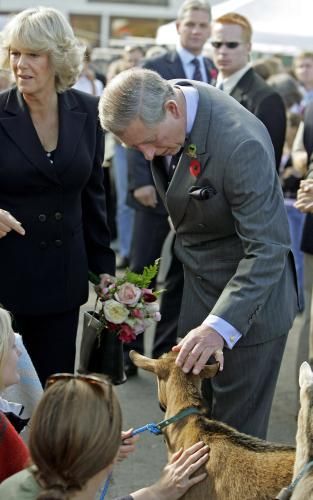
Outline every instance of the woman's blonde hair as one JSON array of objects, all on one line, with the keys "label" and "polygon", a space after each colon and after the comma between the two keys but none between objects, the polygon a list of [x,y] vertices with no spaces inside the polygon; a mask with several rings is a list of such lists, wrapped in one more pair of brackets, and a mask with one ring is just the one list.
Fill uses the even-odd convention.
[{"label": "woman's blonde hair", "polygon": [[85,47],[83,47],[75,37],[72,28],[62,13],[53,8],[47,7],[35,7],[24,10],[12,18],[4,28],[1,37],[2,52],[3,50],[1,65],[5,68],[9,68],[9,52],[11,47],[18,49],[27,49],[36,52],[49,54],[52,65],[55,71],[55,84],[57,92],[62,92],[74,85],[81,71]]},{"label": "woman's blonde hair", "polygon": [[12,330],[12,326],[10,313],[4,309],[0,305],[0,390],[4,389],[2,377],[2,373],[5,361],[9,351],[10,345],[10,338]]},{"label": "woman's blonde hair", "polygon": [[117,453],[121,438],[121,412],[119,403],[111,385],[104,382],[92,383],[74,376],[71,378],[56,380],[45,392],[37,407],[32,418],[29,446],[32,459],[36,467],[34,474],[42,489],[37,498],[41,500],[66,499],[83,488],[88,480],[112,463]]}]

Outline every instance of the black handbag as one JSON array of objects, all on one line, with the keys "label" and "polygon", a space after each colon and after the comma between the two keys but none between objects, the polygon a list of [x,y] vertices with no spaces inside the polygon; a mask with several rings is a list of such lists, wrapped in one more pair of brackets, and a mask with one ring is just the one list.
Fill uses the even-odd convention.
[{"label": "black handbag", "polygon": [[92,311],[88,311],[84,313],[80,353],[78,373],[94,373],[103,374],[108,377],[112,384],[117,385],[124,383],[127,379],[124,369],[123,347],[123,343],[118,337],[116,332],[108,330],[107,328],[102,326],[97,312]]}]

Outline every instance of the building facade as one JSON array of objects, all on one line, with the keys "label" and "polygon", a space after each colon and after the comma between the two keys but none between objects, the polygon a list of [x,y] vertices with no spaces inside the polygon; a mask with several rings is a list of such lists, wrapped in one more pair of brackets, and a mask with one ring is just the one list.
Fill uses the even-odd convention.
[{"label": "building facade", "polygon": [[[63,12],[71,23],[77,36],[86,40],[94,47],[100,47],[117,46],[132,37],[141,37],[153,40],[159,26],[174,19],[182,0],[133,0],[126,3],[122,0],[43,0],[39,0],[38,5],[54,7]],[[31,6],[29,0],[0,0],[0,28],[6,21],[8,16]]]}]

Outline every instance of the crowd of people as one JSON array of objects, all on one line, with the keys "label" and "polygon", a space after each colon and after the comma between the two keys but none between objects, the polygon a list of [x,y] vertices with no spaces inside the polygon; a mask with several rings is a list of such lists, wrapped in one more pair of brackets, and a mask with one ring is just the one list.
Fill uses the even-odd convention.
[{"label": "crowd of people", "polygon": [[[177,353],[176,363],[185,372],[199,373],[211,356],[221,364],[218,377],[203,382],[203,395],[208,404],[208,415],[246,433],[265,439],[274,392],[288,334],[297,313],[303,310],[301,336],[308,342],[308,358],[313,364],[313,51],[299,54],[288,69],[277,56],[251,61],[253,28],[247,18],[231,11],[212,21],[210,5],[204,0],[184,0],[177,14],[178,43],[175,50],[154,47],[146,52],[141,46],[128,46],[103,76],[92,63],[92,50],[76,38],[70,24],[58,10],[46,7],[29,8],[12,17],[2,31],[1,45],[0,142],[4,153],[0,162],[0,393],[0,498],[92,500],[110,476],[114,463],[134,451],[136,440],[131,431],[123,432],[120,406],[110,383],[98,374],[74,375],[79,308],[88,299],[90,272],[103,280],[125,266],[138,273],[159,258],[167,241],[168,262],[161,305],[161,319],[156,328],[152,352],[155,358],[172,349]],[[124,499],[176,499],[205,477],[201,467],[209,457],[208,448],[200,442],[173,455],[157,482],[131,494]],[[23,401],[6,402],[4,389],[21,383],[18,366],[22,358],[27,362],[38,389],[29,415],[23,414]],[[129,358],[129,349],[145,352],[142,334],[124,350],[126,375],[135,377],[137,370]],[[113,250],[111,232],[116,230],[117,260]],[[29,447],[24,440],[31,416]],[[111,155],[104,150],[112,137]]]}]

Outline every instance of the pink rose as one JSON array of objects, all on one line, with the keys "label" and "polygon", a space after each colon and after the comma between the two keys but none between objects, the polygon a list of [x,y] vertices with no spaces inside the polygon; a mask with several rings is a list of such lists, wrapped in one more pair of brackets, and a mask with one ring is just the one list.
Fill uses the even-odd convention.
[{"label": "pink rose", "polygon": [[143,318],[144,316],[143,312],[142,311],[142,310],[136,308],[131,311],[131,315],[135,318]]},{"label": "pink rose", "polygon": [[126,343],[128,343],[136,339],[136,336],[134,332],[130,326],[124,323],[123,323],[120,328],[118,336],[120,340]]},{"label": "pink rose", "polygon": [[144,301],[147,302],[154,302],[157,298],[151,289],[143,288],[142,291],[142,296]]},{"label": "pink rose", "polygon": [[141,296],[141,290],[133,284],[126,282],[120,286],[114,295],[115,299],[121,303],[127,305],[133,306],[133,305],[137,304]]}]

